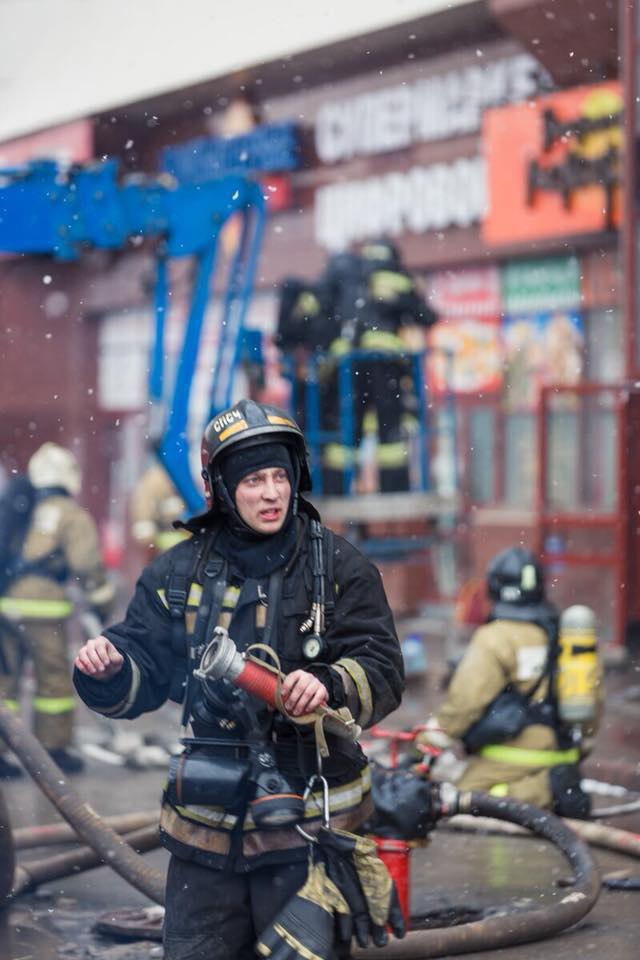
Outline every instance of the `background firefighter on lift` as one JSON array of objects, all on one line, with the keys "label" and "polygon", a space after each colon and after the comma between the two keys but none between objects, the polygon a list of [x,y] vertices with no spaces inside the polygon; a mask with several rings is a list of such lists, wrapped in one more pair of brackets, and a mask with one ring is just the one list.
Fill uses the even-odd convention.
[{"label": "background firefighter on lift", "polygon": [[[90,611],[102,619],[112,605],[114,589],[108,578],[101,556],[97,528],[91,516],[76,500],[81,488],[81,473],[78,461],[72,452],[52,442],[45,442],[29,460],[27,473],[33,493],[23,541],[16,555],[8,560],[8,570],[0,599],[0,634],[8,673],[0,675],[0,696],[6,707],[18,712],[21,672],[27,658],[33,659],[36,687],[33,702],[34,727],[36,735],[60,767],[67,772],[79,772],[83,766],[82,758],[72,747],[75,698],[69,670],[66,626],[73,612],[73,603],[66,591],[67,586],[78,582]],[[0,756],[0,777],[19,776],[20,768]]]},{"label": "background firefighter on lift", "polygon": [[[403,264],[396,246],[384,238],[363,244],[359,252],[340,253],[331,257],[321,277],[314,284],[288,279],[282,286],[278,341],[282,349],[325,353],[318,370],[322,429],[336,436],[322,448],[323,493],[333,495],[349,493],[344,487],[344,469],[354,465],[365,430],[365,416],[373,415],[377,437],[376,456],[379,489],[383,492],[401,491],[410,489],[407,419],[415,414],[416,405],[410,367],[403,355],[416,346],[416,339],[408,331],[431,326],[437,318],[420,294],[414,280]],[[366,351],[372,355],[354,360],[351,387],[354,428],[354,447],[346,447],[339,438],[340,408],[337,369],[337,359],[355,350]],[[298,382],[304,367],[297,363]]]},{"label": "background firefighter on lift", "polygon": [[469,759],[455,786],[465,790],[480,790],[495,796],[508,796],[552,810],[562,816],[588,818],[591,802],[580,786],[580,761],[589,752],[600,723],[603,704],[602,669],[597,655],[593,616],[587,607],[572,606],[561,615],[546,599],[542,568],[532,554],[520,546],[499,552],[487,570],[487,590],[491,608],[487,624],[478,628],[452,677],[445,698],[436,715],[429,718],[417,741],[421,746],[449,750],[456,739],[462,740]]}]

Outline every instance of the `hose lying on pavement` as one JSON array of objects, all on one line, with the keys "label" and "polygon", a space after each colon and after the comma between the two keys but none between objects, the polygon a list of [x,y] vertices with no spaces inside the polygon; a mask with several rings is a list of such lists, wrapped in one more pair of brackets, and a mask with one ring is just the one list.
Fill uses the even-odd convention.
[{"label": "hose lying on pavement", "polygon": [[[79,837],[75,830],[67,824],[57,823],[53,823],[13,829],[13,842],[15,850],[43,847],[79,842]],[[126,814],[101,817],[101,821],[121,835],[158,823],[159,814],[157,809]]]},{"label": "hose lying on pavement", "polygon": [[[449,786],[447,814],[462,812],[518,823],[550,841],[569,859],[575,878],[575,885],[558,903],[529,911],[514,911],[449,928],[411,931],[402,941],[393,941],[386,947],[355,951],[354,956],[396,960],[433,957],[497,948],[547,937],[578,922],[593,906],[599,894],[600,882],[596,868],[587,847],[568,826],[553,815],[518,801],[491,797],[477,793],[461,793]],[[70,786],[39,742],[19,721],[0,705],[0,734],[14,751],[40,788],[83,840],[91,846],[101,861],[109,865],[130,884],[158,903],[164,903],[164,877],[162,872],[148,867],[141,856],[98,817]]]},{"label": "hose lying on pavement", "polygon": [[458,794],[457,802],[452,805],[451,813],[460,812],[516,823],[549,840],[563,853],[571,865],[575,879],[573,888],[557,902],[540,908],[524,911],[517,910],[448,928],[412,931],[402,940],[393,940],[385,948],[356,949],[352,956],[359,958],[369,957],[381,960],[414,960],[493,949],[546,938],[578,922],[593,908],[600,891],[600,878],[595,864],[587,847],[566,824],[554,815],[527,804],[506,798],[496,798],[474,792]]},{"label": "hose lying on pavement", "polygon": [[[90,847],[81,847],[71,851],[16,866],[10,896],[14,897],[33,890],[42,884],[103,865],[103,857]],[[125,834],[123,838],[137,853],[147,852],[160,846],[158,826],[154,824]]]},{"label": "hose lying on pavement", "polygon": [[157,903],[164,903],[164,892],[165,878],[162,872],[149,867],[140,856],[84,802],[69,784],[66,778],[34,735],[29,732],[21,721],[0,704],[0,734],[15,753],[41,790],[82,839],[110,866],[130,884]]},{"label": "hose lying on pavement", "polygon": [[[636,858],[640,858],[640,835],[618,828],[589,821],[568,819],[563,821],[583,840],[592,846],[624,854]],[[529,832],[514,823],[506,823],[483,817],[478,818],[469,815],[461,814],[452,817],[444,823],[445,829],[459,830],[466,832],[488,832],[528,836]]]}]

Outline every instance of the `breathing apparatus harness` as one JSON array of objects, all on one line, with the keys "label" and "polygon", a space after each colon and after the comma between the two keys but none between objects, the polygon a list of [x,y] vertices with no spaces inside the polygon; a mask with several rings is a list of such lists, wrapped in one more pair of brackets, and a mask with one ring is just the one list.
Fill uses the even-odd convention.
[{"label": "breathing apparatus harness", "polygon": [[[547,604],[531,604],[518,607],[511,604],[496,604],[491,620],[500,619],[531,623],[543,629],[548,638],[548,649],[544,668],[531,687],[523,693],[510,684],[488,705],[484,713],[466,732],[462,739],[468,753],[475,753],[485,746],[503,742],[514,737],[526,726],[540,724],[552,727],[562,747],[575,746],[575,741],[560,717],[556,689],[556,677],[559,648],[558,637],[558,618]],[[548,680],[547,691],[542,699],[534,702],[533,698],[545,679]]]},{"label": "breathing apparatus harness", "polygon": [[[267,727],[271,722],[264,706],[272,708],[297,728],[313,726],[316,747],[314,780],[323,786],[322,761],[329,753],[324,730],[355,742],[361,732],[347,708],[336,710],[326,707],[300,717],[289,716],[282,703],[280,689],[283,678],[278,655],[272,640],[284,573],[281,567],[270,575],[266,595],[266,618],[261,643],[253,643],[240,652],[225,628],[218,623],[227,587],[228,563],[215,549],[215,533],[202,539],[193,568],[187,551],[176,558],[165,593],[174,627],[173,655],[184,659],[185,641],[184,618],[191,582],[202,567],[203,592],[193,633],[187,637],[186,679],[181,690],[172,691],[173,699],[183,699],[181,742],[185,749],[171,760],[167,793],[169,801],[179,804],[216,804],[231,810],[247,799],[256,825],[265,828],[299,823],[304,817],[304,794],[310,791],[311,780],[303,793],[278,767],[275,744],[268,739]],[[332,563],[332,542],[327,552],[325,541],[333,536],[313,518],[309,522],[312,575],[312,601],[309,615],[298,630],[306,636],[304,655],[308,661],[316,660],[325,649],[326,598],[325,581]],[[230,729],[239,726],[249,733],[245,738],[202,736],[199,731],[215,723],[220,710],[231,716]],[[197,735],[187,737],[189,722]]]}]

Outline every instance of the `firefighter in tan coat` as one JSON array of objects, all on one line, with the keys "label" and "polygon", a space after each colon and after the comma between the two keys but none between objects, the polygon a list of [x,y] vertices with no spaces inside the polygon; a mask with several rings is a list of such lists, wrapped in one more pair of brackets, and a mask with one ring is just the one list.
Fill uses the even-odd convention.
[{"label": "firefighter in tan coat", "polygon": [[167,472],[160,463],[152,463],[142,474],[135,487],[131,498],[130,509],[131,532],[134,539],[151,557],[163,553],[188,535],[184,530],[174,530],[173,522],[181,519],[185,514],[186,506],[176,490]]},{"label": "firefighter in tan coat", "polygon": [[556,690],[558,638],[558,615],[545,598],[542,569],[528,551],[518,546],[501,552],[490,564],[487,580],[488,594],[493,605],[489,622],[477,629],[449,684],[446,697],[436,715],[429,718],[417,743],[448,750],[456,739],[462,740],[469,758],[455,785],[460,789],[477,790],[526,801],[566,816],[587,817],[589,812],[589,798],[580,788],[579,762],[588,749],[600,719],[602,700],[601,678],[596,676],[592,692],[594,708],[590,720],[575,726],[564,721]]},{"label": "firefighter in tan coat", "polygon": [[[114,597],[114,588],[107,578],[99,547],[98,531],[90,514],[75,501],[82,485],[79,463],[70,451],[48,441],[34,453],[29,462],[27,473],[35,492],[35,503],[20,556],[11,582],[0,599],[1,629],[4,653],[10,669],[7,675],[0,674],[0,696],[10,709],[18,711],[20,677],[25,660],[32,659],[35,673],[33,708],[35,734],[61,768],[67,772],[79,772],[84,762],[71,746],[75,700],[68,659],[66,626],[74,608],[65,588],[74,583],[80,586],[89,608],[101,618],[108,612]],[[19,769],[4,758],[0,758],[0,776],[18,775]]]}]

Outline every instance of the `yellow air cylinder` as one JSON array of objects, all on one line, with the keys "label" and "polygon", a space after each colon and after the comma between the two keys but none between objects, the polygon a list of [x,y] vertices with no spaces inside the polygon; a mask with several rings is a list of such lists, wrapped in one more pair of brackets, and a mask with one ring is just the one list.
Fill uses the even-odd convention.
[{"label": "yellow air cylinder", "polygon": [[559,715],[564,722],[572,725],[588,723],[594,719],[597,711],[597,697],[601,676],[601,672],[597,648],[597,641],[594,612],[585,605],[573,605],[563,612],[560,619],[559,640],[559,653],[557,667],[556,687]]}]

